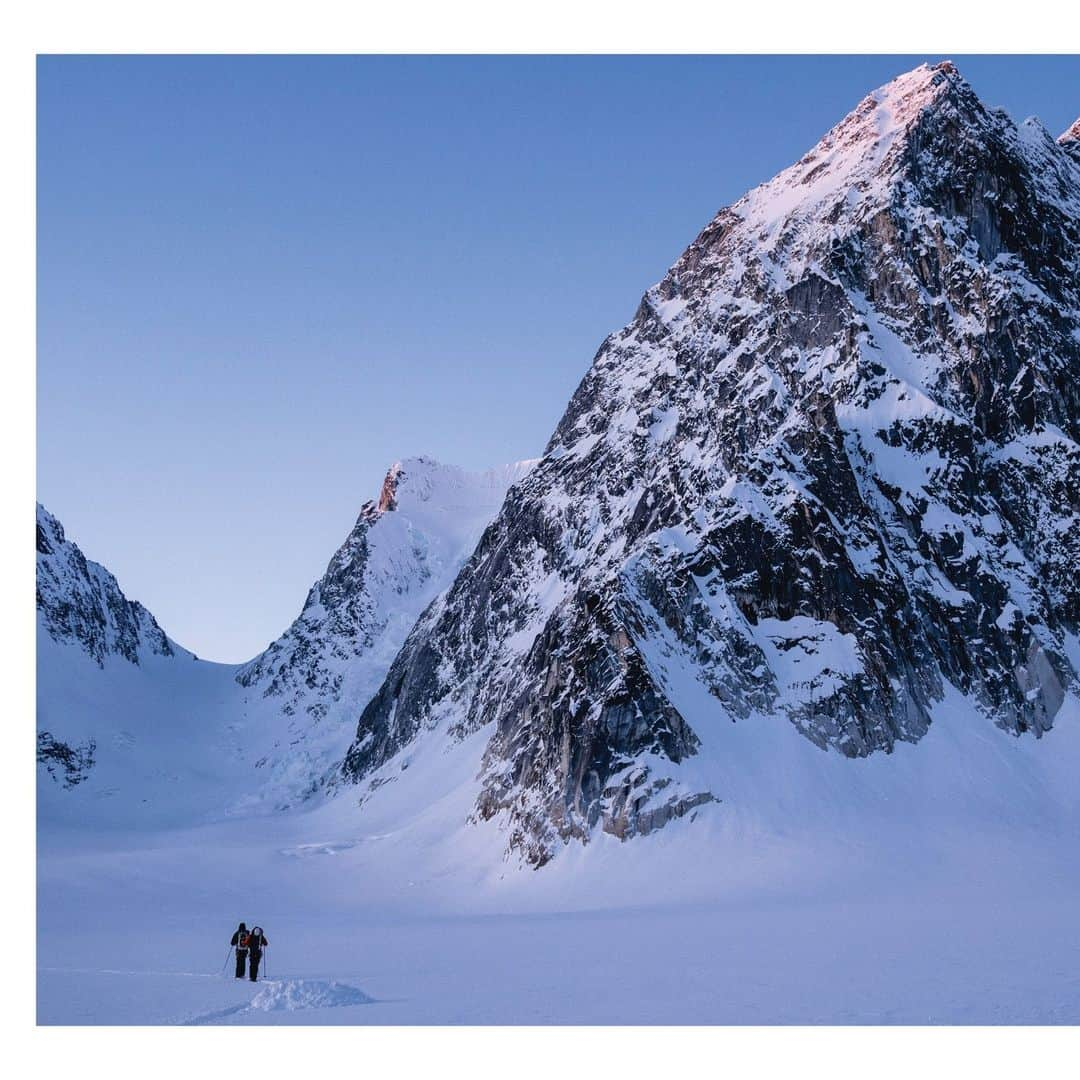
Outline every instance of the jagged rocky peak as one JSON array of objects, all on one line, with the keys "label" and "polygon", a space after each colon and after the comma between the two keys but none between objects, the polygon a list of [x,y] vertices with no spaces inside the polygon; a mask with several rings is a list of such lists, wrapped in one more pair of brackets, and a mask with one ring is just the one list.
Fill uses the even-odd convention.
[{"label": "jagged rocky peak", "polygon": [[1077,678],[1080,463],[1080,176],[1063,148],[1041,130],[985,108],[951,62],[908,72],[867,97],[796,164],[718,213],[639,307],[632,323],[604,341],[536,468],[516,487],[443,600],[423,614],[361,718],[342,775],[375,785],[416,738],[455,739],[488,730],[475,816],[502,820],[510,846],[536,865],[597,828],[629,838],[726,796],[688,765],[722,751],[724,730],[778,716],[823,749],[856,758],[922,738],[949,683],[1005,733],[1044,735]]},{"label": "jagged rocky peak", "polygon": [[402,463],[398,462],[389,469],[383,483],[376,507],[379,512],[391,511],[396,509],[396,494],[399,478],[403,468]]},{"label": "jagged rocky peak", "polygon": [[102,667],[111,655],[137,665],[147,653],[172,657],[178,648],[167,637],[151,614],[140,604],[126,598],[113,575],[102,566],[87,559],[77,545],[67,539],[61,523],[41,505],[37,503],[36,542],[36,595],[38,624],[54,641],[78,644]]},{"label": "jagged rocky peak", "polygon": [[535,463],[530,461],[474,473],[421,456],[398,461],[388,469],[377,500],[364,503],[352,530],[311,589],[299,618],[263,653],[241,668],[236,678],[242,686],[258,688],[265,697],[280,697],[282,712],[298,716],[296,737],[306,737],[310,721],[322,722],[345,695],[352,708],[363,703],[354,697],[369,690],[373,669],[380,677],[420,611],[447,585],[501,505],[506,489]]}]

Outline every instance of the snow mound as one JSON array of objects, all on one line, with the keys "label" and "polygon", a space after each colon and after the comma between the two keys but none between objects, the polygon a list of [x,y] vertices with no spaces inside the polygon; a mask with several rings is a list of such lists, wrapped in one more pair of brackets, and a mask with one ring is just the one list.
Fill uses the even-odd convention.
[{"label": "snow mound", "polygon": [[270,1012],[349,1006],[373,1003],[374,999],[357,988],[335,981],[298,979],[268,981],[251,1002],[250,1008]]}]

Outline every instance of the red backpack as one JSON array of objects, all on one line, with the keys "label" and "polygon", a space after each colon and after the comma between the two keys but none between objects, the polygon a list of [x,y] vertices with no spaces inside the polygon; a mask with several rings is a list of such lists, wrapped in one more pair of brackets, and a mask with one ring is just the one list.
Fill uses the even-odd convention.
[{"label": "red backpack", "polygon": [[246,931],[240,933],[238,939],[237,948],[243,950],[249,949],[250,934]]}]

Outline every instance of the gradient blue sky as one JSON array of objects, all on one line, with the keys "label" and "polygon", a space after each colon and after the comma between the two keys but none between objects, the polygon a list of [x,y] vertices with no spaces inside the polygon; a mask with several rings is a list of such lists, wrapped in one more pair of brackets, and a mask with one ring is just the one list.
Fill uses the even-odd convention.
[{"label": "gradient blue sky", "polygon": [[[719,208],[796,159],[870,90],[929,57],[438,57],[42,57],[38,64],[38,493],[88,555],[105,563],[177,641],[210,659],[247,660],[286,627],[392,461],[418,452],[472,468],[538,455],[603,337],[630,319],[640,297]],[[1080,59],[1073,57],[956,57],[960,69],[984,99],[1020,119],[1035,114],[1056,134],[1080,114]]]}]

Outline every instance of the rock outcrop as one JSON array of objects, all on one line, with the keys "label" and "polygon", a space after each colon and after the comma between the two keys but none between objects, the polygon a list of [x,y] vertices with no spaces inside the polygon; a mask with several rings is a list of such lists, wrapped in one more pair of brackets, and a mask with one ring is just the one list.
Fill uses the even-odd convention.
[{"label": "rock outcrop", "polygon": [[38,503],[36,530],[36,598],[39,623],[54,640],[78,643],[102,667],[110,655],[138,665],[141,656],[148,652],[164,656],[174,656],[174,647],[151,614],[140,603],[126,599],[113,575],[98,563],[86,559],[79,547],[67,540],[60,522]]}]

